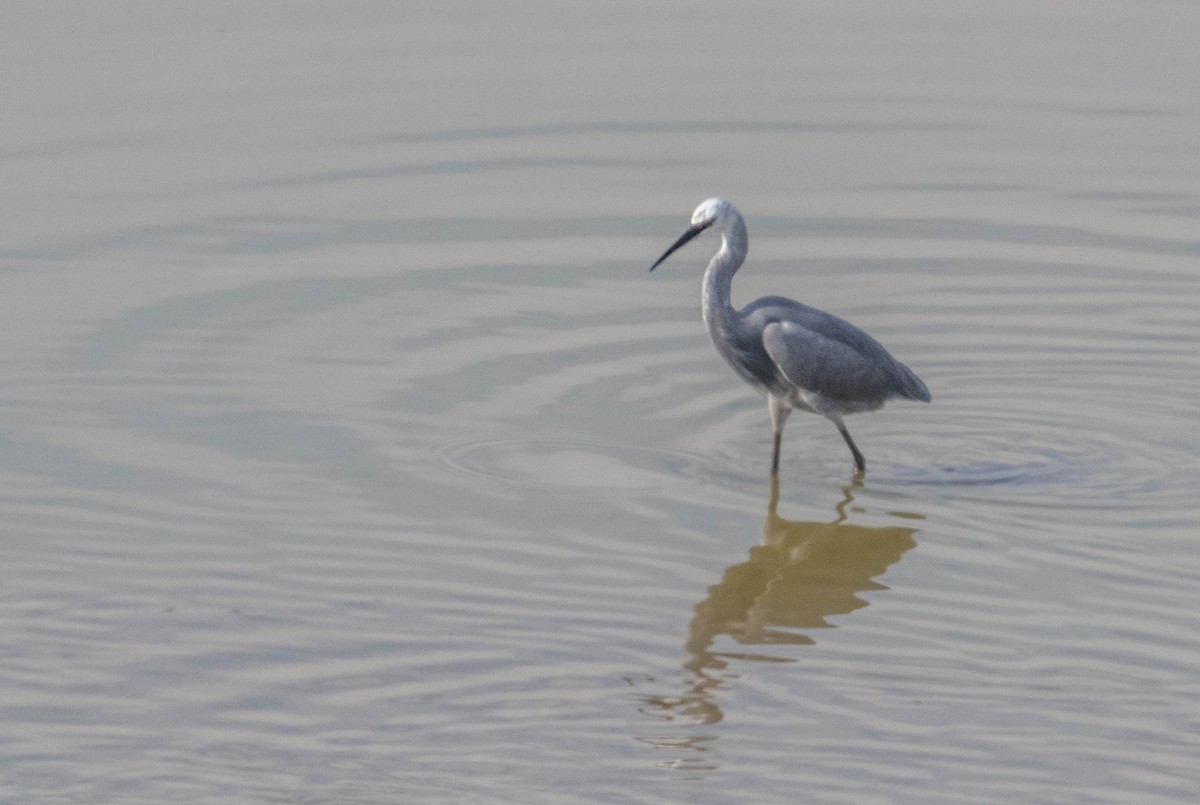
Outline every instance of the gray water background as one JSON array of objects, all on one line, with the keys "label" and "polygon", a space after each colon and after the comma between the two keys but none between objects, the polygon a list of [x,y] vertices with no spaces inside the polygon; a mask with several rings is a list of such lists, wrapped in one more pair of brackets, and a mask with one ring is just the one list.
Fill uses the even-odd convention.
[{"label": "gray water background", "polygon": [[[0,557],[0,801],[49,803],[738,802],[1193,802],[1200,787],[1200,427],[1200,233],[1200,9],[1184,2],[447,4],[11,4],[0,40]],[[713,242],[700,240],[649,277],[648,264],[681,233],[695,204],[720,193],[747,215],[752,247],[735,299],[782,293],[846,317],[873,333],[929,384],[933,405],[898,404],[849,422],[871,471],[855,486],[842,440],[826,421],[798,415],[789,422],[778,501],[771,506],[767,407],[714,355],[698,319],[699,276]]]}]

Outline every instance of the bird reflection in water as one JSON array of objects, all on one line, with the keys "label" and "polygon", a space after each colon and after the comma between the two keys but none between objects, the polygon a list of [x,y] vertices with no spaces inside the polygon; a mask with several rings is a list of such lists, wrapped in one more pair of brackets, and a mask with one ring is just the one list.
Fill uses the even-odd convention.
[{"label": "bird reflection in water", "polygon": [[869,527],[845,522],[855,486],[844,487],[844,498],[835,508],[838,516],[831,523],[790,521],[778,515],[779,478],[772,479],[771,494],[760,544],[751,549],[748,561],[728,567],[719,583],[711,587],[707,597],[695,606],[685,645],[689,656],[684,666],[692,676],[682,697],[646,697],[643,712],[669,720],[680,716],[694,723],[716,723],[724,717],[712,694],[726,683],[721,673],[732,660],[790,662],[794,659],[753,651],[716,651],[712,646],[724,634],[743,646],[782,645],[811,645],[816,641],[802,630],[829,628],[828,617],[852,612],[869,604],[858,593],[888,588],[874,579],[916,545],[913,527]]}]

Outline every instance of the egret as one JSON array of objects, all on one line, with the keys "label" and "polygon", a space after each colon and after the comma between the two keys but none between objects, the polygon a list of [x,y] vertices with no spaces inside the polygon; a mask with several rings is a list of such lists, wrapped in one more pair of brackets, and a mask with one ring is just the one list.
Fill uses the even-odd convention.
[{"label": "egret", "polygon": [[710,198],[701,203],[692,214],[690,227],[650,268],[651,272],[677,250],[710,227],[721,235],[720,247],[709,263],[702,282],[702,310],[704,323],[717,351],[741,378],[767,396],[773,427],[772,478],[778,475],[783,427],[793,408],[821,415],[834,423],[852,453],[857,474],[865,473],[865,460],[842,420],[845,415],[876,410],[891,398],[930,402],[930,391],[914,372],[891,356],[881,344],[860,329],[838,317],[778,295],[760,298],[739,311],[731,303],[731,282],[748,252],[748,237],[744,219],[733,205],[722,198]]}]

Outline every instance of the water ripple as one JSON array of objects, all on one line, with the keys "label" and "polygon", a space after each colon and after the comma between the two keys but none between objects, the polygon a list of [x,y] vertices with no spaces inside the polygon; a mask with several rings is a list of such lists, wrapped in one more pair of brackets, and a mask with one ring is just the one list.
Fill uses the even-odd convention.
[{"label": "water ripple", "polygon": [[704,462],[704,457],[679,451],[617,445],[609,443],[590,443],[566,441],[504,439],[471,442],[449,447],[442,453],[446,463],[459,471],[512,482],[550,487],[603,490],[660,490],[672,475],[682,474],[695,477],[695,465]]}]

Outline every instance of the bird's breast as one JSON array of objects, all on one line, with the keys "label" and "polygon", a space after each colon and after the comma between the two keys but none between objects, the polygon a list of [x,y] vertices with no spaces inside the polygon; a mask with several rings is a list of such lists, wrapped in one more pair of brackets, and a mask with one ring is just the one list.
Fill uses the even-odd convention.
[{"label": "bird's breast", "polygon": [[746,382],[763,393],[784,396],[787,390],[777,366],[767,353],[762,342],[761,335],[737,326],[736,322],[722,321],[714,317],[705,316],[705,321],[715,349],[732,369]]}]

